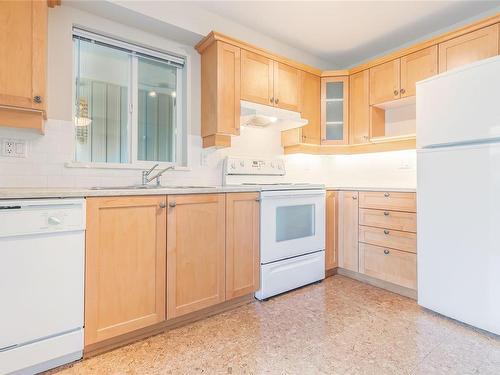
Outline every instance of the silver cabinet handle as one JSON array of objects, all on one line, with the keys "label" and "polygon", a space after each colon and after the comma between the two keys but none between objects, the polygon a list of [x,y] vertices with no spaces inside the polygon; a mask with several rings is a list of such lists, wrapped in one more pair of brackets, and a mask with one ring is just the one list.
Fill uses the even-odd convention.
[{"label": "silver cabinet handle", "polygon": [[400,91],[401,94],[405,94],[405,90],[403,87]]},{"label": "silver cabinet handle", "polygon": [[384,212],[384,216],[389,216],[389,212],[385,211]]},{"label": "silver cabinet handle", "polygon": [[260,202],[261,200],[261,198],[256,198],[255,201]]},{"label": "silver cabinet handle", "polygon": [[390,193],[386,192],[385,194],[384,192],[384,197],[389,197],[390,195]]},{"label": "silver cabinet handle", "polygon": [[166,207],[166,203],[164,202],[160,202],[159,207],[163,209],[164,208]]},{"label": "silver cabinet handle", "polygon": [[279,99],[277,97],[275,100],[275,104],[278,104],[279,103]]},{"label": "silver cabinet handle", "polygon": [[37,95],[33,97],[33,101],[36,103],[41,103],[42,101],[42,100],[41,96]]},{"label": "silver cabinet handle", "polygon": [[388,235],[390,233],[389,230],[384,230],[384,234]]},{"label": "silver cabinet handle", "polygon": [[274,101],[274,97],[271,97],[270,99],[270,103],[273,103]]},{"label": "silver cabinet handle", "polygon": [[353,201],[354,200],[357,200],[357,196],[352,196]]},{"label": "silver cabinet handle", "polygon": [[387,249],[385,249],[384,252],[385,255],[387,255],[391,252]]},{"label": "silver cabinet handle", "polygon": [[176,207],[176,203],[177,202],[173,201],[169,203],[169,207],[173,208]]}]

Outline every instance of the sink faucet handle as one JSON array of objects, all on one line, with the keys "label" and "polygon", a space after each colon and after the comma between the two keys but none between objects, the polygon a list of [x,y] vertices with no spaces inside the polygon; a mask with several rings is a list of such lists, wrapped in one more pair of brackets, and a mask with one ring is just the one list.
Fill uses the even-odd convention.
[{"label": "sink faucet handle", "polygon": [[154,164],[156,165],[153,165],[150,169],[143,172],[146,176],[150,176],[148,175],[151,174],[155,168],[159,166],[159,164]]},{"label": "sink faucet handle", "polygon": [[155,176],[148,179],[150,181],[154,179],[156,179],[156,182],[159,187],[160,183],[160,178],[163,174],[165,172],[170,169],[174,170],[174,166],[169,166],[157,172],[157,174]]}]

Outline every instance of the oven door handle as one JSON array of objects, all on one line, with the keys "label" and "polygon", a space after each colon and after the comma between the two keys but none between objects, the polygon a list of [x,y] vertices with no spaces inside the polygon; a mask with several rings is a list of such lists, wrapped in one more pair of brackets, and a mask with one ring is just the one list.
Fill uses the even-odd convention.
[{"label": "oven door handle", "polygon": [[313,197],[317,197],[321,198],[326,196],[326,190],[297,190],[295,191],[267,191],[261,192],[261,198],[264,199],[288,198],[295,197],[306,197],[310,198]]}]

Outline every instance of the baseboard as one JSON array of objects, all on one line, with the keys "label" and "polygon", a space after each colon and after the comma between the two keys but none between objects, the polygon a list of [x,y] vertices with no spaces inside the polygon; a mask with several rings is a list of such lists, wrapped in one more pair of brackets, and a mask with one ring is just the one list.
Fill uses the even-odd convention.
[{"label": "baseboard", "polygon": [[337,274],[351,278],[356,280],[362,282],[390,291],[394,293],[399,294],[412,299],[417,300],[417,291],[409,288],[404,287],[382,280],[371,277],[357,272],[341,268],[336,269]]},{"label": "baseboard", "polygon": [[329,269],[325,271],[325,278],[333,276],[337,274],[338,272],[337,273],[338,268],[336,266],[335,268]]},{"label": "baseboard", "polygon": [[256,301],[253,293],[247,295],[235,298],[217,305],[213,306],[176,318],[169,320],[125,334],[100,342],[85,346],[84,351],[84,358],[89,358],[131,343],[177,328],[235,308]]}]

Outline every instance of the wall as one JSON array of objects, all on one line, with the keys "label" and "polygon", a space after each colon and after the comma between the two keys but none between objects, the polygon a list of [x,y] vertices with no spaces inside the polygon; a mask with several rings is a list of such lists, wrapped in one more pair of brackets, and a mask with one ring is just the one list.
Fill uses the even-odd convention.
[{"label": "wall", "polygon": [[[140,183],[140,169],[99,169],[69,168],[65,164],[73,159],[75,140],[72,119],[72,49],[71,28],[74,23],[116,35],[170,51],[182,51],[188,56],[191,69],[188,82],[190,106],[188,113],[189,130],[187,139],[189,170],[167,172],[162,180],[162,184],[219,185],[222,181],[222,161],[227,155],[238,156],[254,156],[270,158],[282,155],[279,131],[271,128],[242,128],[241,136],[233,138],[233,148],[218,150],[205,150],[201,149],[200,126],[200,57],[193,48],[96,16],[65,5],[49,11],[48,90],[48,118],[45,137],[25,130],[0,127],[0,138],[26,139],[28,147],[28,157],[21,159],[0,157],[0,187],[71,187],[124,185]],[[415,151],[348,156],[289,155],[285,157],[289,181],[326,183],[331,186],[416,187]]]}]

